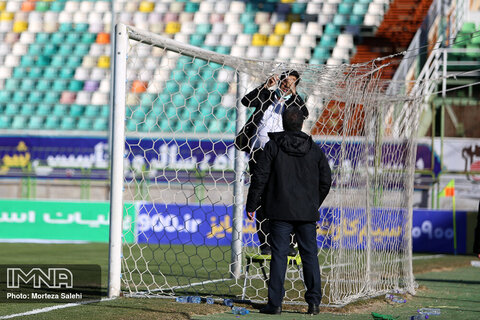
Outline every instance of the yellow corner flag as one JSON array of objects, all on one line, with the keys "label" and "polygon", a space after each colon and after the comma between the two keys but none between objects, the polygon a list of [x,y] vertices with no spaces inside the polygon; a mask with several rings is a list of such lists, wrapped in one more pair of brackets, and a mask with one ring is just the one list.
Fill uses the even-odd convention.
[{"label": "yellow corner flag", "polygon": [[455,182],[453,178],[439,194],[439,197],[454,197],[455,195]]}]

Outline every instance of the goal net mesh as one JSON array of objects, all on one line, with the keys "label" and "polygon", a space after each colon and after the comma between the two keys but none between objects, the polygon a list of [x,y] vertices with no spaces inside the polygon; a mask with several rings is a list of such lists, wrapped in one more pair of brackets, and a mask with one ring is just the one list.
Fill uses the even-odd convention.
[{"label": "goal net mesh", "polygon": [[[337,66],[296,64],[286,62],[255,60],[229,56],[225,47],[196,48],[128,26],[128,42],[126,79],[114,79],[126,82],[125,144],[123,201],[126,209],[135,208],[136,220],[124,225],[124,239],[134,238],[134,242],[124,240],[122,251],[122,290],[129,296],[162,296],[199,295],[203,297],[248,299],[254,301],[266,301],[269,256],[259,257],[259,244],[255,223],[247,220],[243,208],[249,183],[248,154],[235,150],[233,142],[237,128],[237,116],[244,120],[253,112],[239,103],[242,97],[272,76],[288,70],[297,70],[302,77],[296,91],[306,102],[310,114],[303,128],[325,152],[332,170],[333,185],[329,195],[319,211],[320,217],[317,225],[318,257],[320,263],[324,305],[342,305],[359,299],[391,292],[416,292],[411,266],[411,230],[413,179],[416,148],[414,138],[422,99],[418,92],[408,91],[401,86],[387,94],[388,82],[381,79],[382,67],[376,60],[366,64]],[[284,303],[305,303],[300,260],[292,258],[287,271]],[[242,230],[240,251],[232,246],[234,224],[240,218]],[[243,212],[243,217],[235,216],[235,212]],[[235,273],[233,264],[241,267]]]}]

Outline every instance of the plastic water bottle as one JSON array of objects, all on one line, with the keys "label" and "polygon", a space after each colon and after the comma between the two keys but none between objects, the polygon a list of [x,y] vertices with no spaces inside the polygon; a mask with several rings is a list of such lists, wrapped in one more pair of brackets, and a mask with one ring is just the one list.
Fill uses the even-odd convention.
[{"label": "plastic water bottle", "polygon": [[180,297],[176,297],[176,302],[182,303],[186,303],[188,302],[188,298],[185,296],[178,296]]},{"label": "plastic water bottle", "polygon": [[410,320],[420,320],[429,319],[429,316],[425,314],[416,314],[418,315],[411,316]]},{"label": "plastic water bottle", "polygon": [[206,299],[206,304],[214,304],[214,299],[209,297],[207,298]]},{"label": "plastic water bottle", "polygon": [[249,314],[249,310],[245,309],[247,308],[235,306],[233,307],[232,308],[232,313],[238,315],[244,315]]},{"label": "plastic water bottle", "polygon": [[188,296],[187,298],[187,302],[191,303],[200,304],[201,302],[201,297],[199,296]]},{"label": "plastic water bottle", "polygon": [[416,311],[420,314],[431,315],[439,315],[441,314],[441,310],[438,308],[421,308]]},{"label": "plastic water bottle", "polygon": [[233,307],[233,300],[231,299],[224,299],[223,303],[224,305],[229,307]]},{"label": "plastic water bottle", "polygon": [[393,301],[391,302],[400,303],[406,303],[406,299],[403,298],[395,295],[390,294],[386,294],[385,297],[387,299]]}]

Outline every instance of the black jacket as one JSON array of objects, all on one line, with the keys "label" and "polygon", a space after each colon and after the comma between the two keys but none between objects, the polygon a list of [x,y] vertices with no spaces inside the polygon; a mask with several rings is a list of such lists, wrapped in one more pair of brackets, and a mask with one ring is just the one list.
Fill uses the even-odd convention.
[{"label": "black jacket", "polygon": [[[241,103],[247,107],[251,108],[255,108],[255,110],[244,126],[246,134],[250,140],[256,132],[258,126],[263,117],[265,112],[272,103],[278,98],[276,92],[265,87],[265,84],[262,85],[253,90],[242,98]],[[286,108],[293,106],[300,108],[303,113],[304,119],[308,118],[309,113],[304,101],[298,94],[293,94],[285,103]]]},{"label": "black jacket", "polygon": [[319,221],[319,208],[329,192],[331,185],[331,171],[326,156],[317,144],[313,142],[310,136],[300,131],[294,132],[285,132],[269,133],[270,140],[266,145],[263,152],[260,156],[253,175],[247,198],[246,212],[255,212],[260,204],[264,207],[266,217],[273,220],[306,221]]}]

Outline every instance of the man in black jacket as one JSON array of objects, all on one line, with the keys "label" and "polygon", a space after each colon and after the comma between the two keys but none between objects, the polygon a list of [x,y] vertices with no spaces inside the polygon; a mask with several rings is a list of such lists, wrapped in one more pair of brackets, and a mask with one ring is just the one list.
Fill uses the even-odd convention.
[{"label": "man in black jacket", "polygon": [[[268,132],[278,132],[283,131],[282,122],[282,113],[287,109],[291,107],[297,107],[301,109],[304,119],[308,118],[308,111],[303,100],[296,92],[296,88],[300,80],[300,76],[298,72],[294,70],[283,72],[280,76],[275,75],[269,78],[266,82],[243,97],[241,103],[250,108],[255,108],[255,111],[246,123],[246,127],[250,127],[248,131],[249,141],[247,150],[250,154],[249,168],[252,175],[255,174],[257,160],[260,156],[265,145],[269,140]],[[271,254],[268,238],[269,230],[269,222],[263,213],[263,208],[259,207],[257,213],[257,233],[260,243],[260,249],[262,254]],[[295,255],[295,251],[292,244],[290,251],[290,255]],[[278,87],[274,90],[269,90],[276,85]]]},{"label": "man in black jacket", "polygon": [[299,250],[302,261],[306,290],[305,299],[308,304],[308,314],[318,314],[322,294],[318,255],[318,247],[316,237],[316,223],[319,219],[319,208],[328,194],[331,184],[331,173],[326,156],[310,136],[301,131],[304,119],[302,111],[296,107],[292,107],[285,110],[282,117],[284,132],[269,133],[270,138],[258,160],[247,197],[246,210],[250,219],[254,218],[255,211],[260,204],[264,207],[265,216],[270,220],[270,242],[272,253],[268,291],[268,304],[259,312],[271,314],[280,314],[284,293],[284,284],[289,247],[290,233],[294,232],[299,246]]}]

